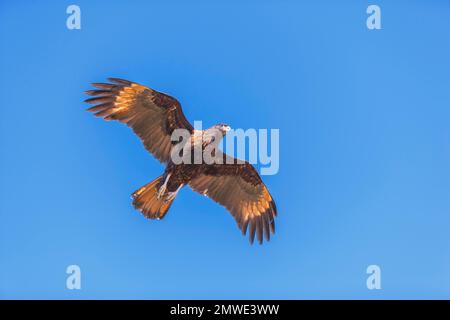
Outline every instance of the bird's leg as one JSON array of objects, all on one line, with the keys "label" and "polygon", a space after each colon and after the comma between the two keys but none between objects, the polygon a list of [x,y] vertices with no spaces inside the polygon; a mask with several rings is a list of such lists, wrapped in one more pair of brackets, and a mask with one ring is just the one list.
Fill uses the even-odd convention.
[{"label": "bird's leg", "polygon": [[180,184],[180,185],[177,189],[176,191],[172,192],[168,192],[168,193],[165,199],[167,202],[170,201],[172,201],[176,196],[179,191],[183,186],[185,184]]},{"label": "bird's leg", "polygon": [[157,195],[157,199],[160,199],[164,194],[167,188],[167,184],[169,179],[171,175],[171,173],[168,173],[168,174],[163,184],[160,188]]}]

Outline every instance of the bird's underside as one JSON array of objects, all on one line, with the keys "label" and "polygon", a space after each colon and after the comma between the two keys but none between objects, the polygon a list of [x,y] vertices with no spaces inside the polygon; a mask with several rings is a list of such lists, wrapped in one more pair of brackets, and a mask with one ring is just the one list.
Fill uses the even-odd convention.
[{"label": "bird's underside", "polygon": [[[179,190],[187,184],[195,191],[208,197],[227,208],[237,222],[244,236],[248,231],[251,244],[256,236],[260,244],[264,238],[268,241],[275,230],[274,218],[277,214],[275,203],[254,167],[247,162],[235,159],[218,151],[216,156],[225,160],[218,163],[207,164],[203,160],[200,164],[182,163],[175,164],[172,160],[171,153],[175,145],[171,140],[171,136],[176,129],[183,129],[190,134],[194,142],[199,136],[184,115],[178,101],[170,96],[130,81],[114,78],[108,78],[112,83],[92,83],[96,90],[89,90],[84,93],[93,96],[85,102],[96,105],[87,110],[107,120],[115,120],[127,124],[139,137],[147,150],[166,166],[165,173],[153,181],[135,191],[132,195],[134,207],[141,212],[146,218],[159,219],[163,218],[168,211]],[[211,130],[218,130],[222,135],[226,135],[225,125],[217,125],[212,128],[203,131],[200,137],[205,136]],[[203,148],[208,144],[203,141]]]}]

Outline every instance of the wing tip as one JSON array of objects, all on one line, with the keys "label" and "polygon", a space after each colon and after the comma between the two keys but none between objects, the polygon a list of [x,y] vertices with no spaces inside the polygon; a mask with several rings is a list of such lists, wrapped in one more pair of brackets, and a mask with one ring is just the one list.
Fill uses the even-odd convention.
[{"label": "wing tip", "polygon": [[107,80],[114,83],[124,85],[131,85],[133,82],[123,79],[114,77],[108,77]]},{"label": "wing tip", "polygon": [[275,225],[276,209],[273,205],[269,204],[269,207],[262,213],[247,220],[240,224],[240,228],[244,237],[247,233],[247,230],[249,230],[249,236],[248,236],[250,244],[253,245],[256,239],[261,246],[264,241],[269,242],[271,238],[271,235],[275,235]]}]

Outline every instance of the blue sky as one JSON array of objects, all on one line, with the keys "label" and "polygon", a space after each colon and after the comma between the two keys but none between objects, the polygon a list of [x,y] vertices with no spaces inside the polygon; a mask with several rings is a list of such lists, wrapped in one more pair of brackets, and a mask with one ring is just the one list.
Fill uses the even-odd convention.
[{"label": "blue sky", "polygon": [[[171,298],[316,298],[367,299],[450,298],[450,70],[449,59],[450,4],[446,1],[428,1],[274,1],[220,2],[145,1],[127,2],[75,1],[81,7],[81,30],[66,29],[66,7],[74,2],[39,1],[4,2],[0,3],[0,144],[3,152],[0,161],[0,298],[49,298],[53,299],[104,298],[162,299]],[[163,167],[143,147],[129,129],[119,123],[103,122],[85,111],[83,91],[93,82],[104,81],[109,75],[129,79],[178,97],[189,120],[203,120],[206,127],[222,121],[236,128],[280,128],[280,169],[277,175],[263,177],[278,205],[277,233],[268,244],[250,246],[224,208],[186,188],[181,191],[164,221],[148,221],[130,206],[130,193],[161,174]],[[82,267],[82,290],[66,290],[66,266],[74,264]],[[382,31],[366,29],[367,5],[378,4],[382,11]],[[373,264],[380,265],[382,290],[366,289],[366,267]]]}]

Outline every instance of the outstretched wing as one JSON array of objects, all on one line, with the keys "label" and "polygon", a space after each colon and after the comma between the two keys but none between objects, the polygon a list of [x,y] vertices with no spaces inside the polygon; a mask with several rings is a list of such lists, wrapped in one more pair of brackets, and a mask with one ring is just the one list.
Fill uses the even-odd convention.
[{"label": "outstretched wing", "polygon": [[185,129],[192,133],[193,128],[184,115],[180,104],[176,99],[172,97],[136,83],[125,80],[114,78],[107,78],[113,83],[93,83],[92,85],[99,89],[85,91],[85,93],[95,97],[85,100],[85,102],[96,105],[87,110],[106,120],[117,120],[128,125],[141,139],[146,149],[156,157],[160,162],[167,163],[170,158],[170,154],[172,145],[171,140],[171,135],[174,129]]},{"label": "outstretched wing", "polygon": [[[270,239],[270,234],[275,232],[275,226],[274,219],[277,215],[277,211],[275,203],[267,188],[261,179],[255,168],[247,162],[230,164],[229,163],[204,165],[203,174],[192,180],[189,184],[193,190],[211,198],[213,200],[226,207],[237,221],[239,227],[244,235],[249,229],[249,237],[250,243],[254,243],[255,233],[260,245],[263,241],[263,235],[267,241]],[[224,156],[229,159],[232,157]]]}]

